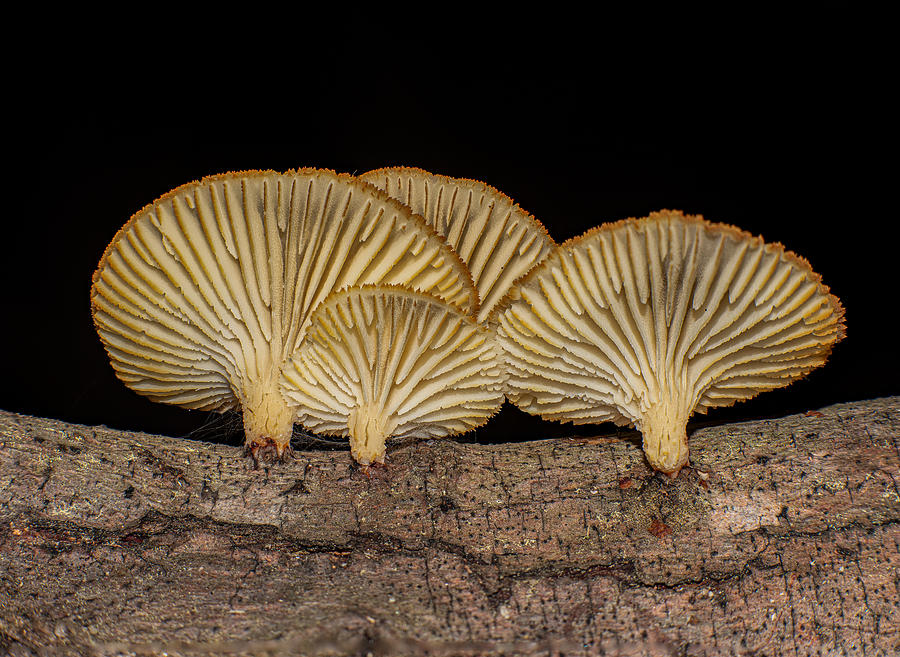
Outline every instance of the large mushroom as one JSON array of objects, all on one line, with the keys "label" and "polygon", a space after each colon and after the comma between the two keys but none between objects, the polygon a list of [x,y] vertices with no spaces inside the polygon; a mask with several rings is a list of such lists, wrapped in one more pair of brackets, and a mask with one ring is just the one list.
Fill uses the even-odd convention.
[{"label": "large mushroom", "polygon": [[550,419],[583,423],[607,421],[633,425],[642,432],[644,452],[653,468],[674,476],[689,460],[686,424],[691,414],[753,397],[759,392],[787,385],[822,364],[845,333],[843,308],[803,258],[735,228],[664,210],[646,218],[603,225],[565,243],[515,287],[496,314],[496,328],[509,370],[507,397],[525,411]]},{"label": "large mushroom", "polygon": [[489,329],[439,297],[397,286],[362,286],[330,295],[313,313],[307,335],[284,374],[284,391],[294,406],[298,422],[320,434],[349,436],[352,456],[362,465],[384,462],[387,438],[437,438],[465,432],[484,424],[503,402],[503,369],[497,361],[495,344]]},{"label": "large mushroom", "polygon": [[128,387],[156,401],[203,410],[242,408],[247,446],[255,458],[260,448],[273,448],[280,457],[288,447],[295,418],[281,390],[281,370],[303,339],[313,310],[335,290],[358,284],[395,284],[430,293],[466,313],[477,313],[477,294],[464,264],[438,234],[404,206],[373,187],[350,176],[313,168],[283,173],[250,171],[213,176],[175,189],[141,210],[120,230],[106,250],[93,277],[91,300],[94,322],[118,376]]},{"label": "large mushroom", "polygon": [[482,182],[433,174],[421,169],[409,167],[379,168],[359,176],[408,206],[444,237],[465,262],[471,273],[478,291],[480,303],[478,321],[486,321],[497,304],[506,294],[515,281],[547,257],[556,245],[542,224],[500,191]]}]

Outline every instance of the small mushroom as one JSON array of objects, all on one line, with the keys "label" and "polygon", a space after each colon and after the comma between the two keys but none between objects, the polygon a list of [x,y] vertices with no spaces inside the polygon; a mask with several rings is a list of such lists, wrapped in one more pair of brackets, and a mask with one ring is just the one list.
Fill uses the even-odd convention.
[{"label": "small mushroom", "polygon": [[686,424],[691,414],[753,397],[759,392],[787,385],[825,362],[834,344],[845,336],[844,309],[803,258],[735,228],[664,210],[639,220],[631,219],[599,227],[565,243],[518,284],[497,311],[496,328],[508,368],[507,397],[525,411],[550,419],[583,423],[608,421],[636,426],[642,433],[644,452],[651,466],[674,477],[689,460]]},{"label": "small mushroom", "polygon": [[477,294],[465,266],[444,240],[406,207],[371,186],[352,177],[312,168],[280,174],[273,172],[228,173],[181,186],[139,211],[118,233],[104,253],[92,280],[91,300],[94,323],[119,378],[131,389],[156,401],[205,410],[243,409],[246,444],[255,458],[259,449],[272,447],[280,457],[289,445],[294,419],[281,390],[281,369],[303,339],[312,311],[334,290],[361,283],[399,284],[435,294],[464,313],[477,312]]},{"label": "small mushroom", "polygon": [[384,463],[387,438],[436,438],[466,432],[483,424],[498,410],[504,399],[502,380],[503,369],[496,360],[496,347],[489,329],[438,297],[395,286],[365,286],[334,293],[314,311],[307,335],[284,374],[284,390],[294,407],[298,422],[319,434],[349,436],[352,456],[361,464]]},{"label": "small mushroom", "polygon": [[444,237],[468,266],[479,294],[480,308],[477,319],[483,323],[507,293],[515,281],[548,256],[556,245],[542,224],[500,191],[482,182],[433,174],[418,168],[396,167],[371,171],[359,176],[408,206]]}]

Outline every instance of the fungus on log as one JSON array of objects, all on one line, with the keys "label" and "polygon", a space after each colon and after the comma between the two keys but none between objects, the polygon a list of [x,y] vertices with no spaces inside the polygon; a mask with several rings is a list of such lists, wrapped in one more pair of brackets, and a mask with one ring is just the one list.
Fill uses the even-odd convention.
[{"label": "fungus on log", "polygon": [[503,370],[496,359],[496,347],[489,329],[438,297],[395,286],[365,286],[333,294],[314,311],[307,335],[284,374],[284,389],[295,409],[297,421],[318,434],[349,436],[352,456],[361,464],[383,463],[387,438],[436,438],[465,432],[484,424],[500,407],[504,399],[502,380]]},{"label": "fungus on log", "polygon": [[422,216],[457,252],[469,268],[479,294],[480,308],[477,319],[482,322],[487,320],[492,311],[507,293],[515,281],[547,257],[556,245],[542,224],[500,191],[482,182],[433,174],[418,168],[398,167],[379,169],[363,174],[360,178],[376,186],[408,206],[415,213]]},{"label": "fungus on log", "polygon": [[674,477],[688,461],[687,422],[691,414],[753,397],[759,392],[787,385],[825,362],[834,344],[845,336],[844,309],[803,258],[736,228],[664,210],[646,218],[603,225],[565,243],[515,287],[498,310],[495,326],[508,368],[507,397],[525,411],[550,419],[584,424],[606,421],[634,425],[642,432],[645,455],[653,467]]},{"label": "fungus on log", "polygon": [[294,418],[281,389],[281,370],[302,340],[312,312],[332,291],[356,284],[397,284],[432,293],[466,313],[477,312],[477,293],[462,261],[436,232],[404,206],[373,187],[350,176],[306,168],[286,173],[246,172],[214,176],[176,188],[134,215],[109,244],[93,277],[91,300],[94,323],[118,376],[129,388],[156,401],[205,410],[243,409],[246,445],[255,458],[261,448],[282,455],[289,444]]}]

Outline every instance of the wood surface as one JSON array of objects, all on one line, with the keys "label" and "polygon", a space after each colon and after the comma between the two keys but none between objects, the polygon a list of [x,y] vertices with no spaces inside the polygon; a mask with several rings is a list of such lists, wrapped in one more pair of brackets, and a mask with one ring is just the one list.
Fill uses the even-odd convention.
[{"label": "wood surface", "polygon": [[439,440],[388,447],[388,466],[363,471],[345,451],[298,451],[290,462],[253,467],[237,448],[0,413],[0,654],[21,655],[811,655],[898,655],[900,645],[900,396],[838,405],[785,418],[696,429],[690,438],[691,463],[674,482],[648,469],[636,434],[485,445]]}]

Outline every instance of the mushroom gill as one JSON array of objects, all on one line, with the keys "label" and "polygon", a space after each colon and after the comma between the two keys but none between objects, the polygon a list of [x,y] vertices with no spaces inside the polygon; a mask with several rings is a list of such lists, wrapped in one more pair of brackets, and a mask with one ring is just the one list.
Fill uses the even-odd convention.
[{"label": "mushroom gill", "polygon": [[118,376],[129,388],[156,401],[204,410],[242,408],[247,447],[256,458],[259,448],[273,448],[280,456],[289,445],[294,419],[281,390],[281,369],[303,339],[312,311],[334,290],[362,283],[398,284],[435,294],[463,312],[477,312],[477,293],[463,263],[436,232],[406,208],[377,189],[350,176],[306,168],[288,173],[244,172],[213,176],[175,189],[135,214],[108,246],[93,277],[91,300],[94,323]]},{"label": "mushroom gill", "polygon": [[735,228],[664,210],[643,219],[631,219],[599,227],[565,243],[518,284],[497,311],[495,326],[508,368],[507,396],[520,408],[548,419],[585,423],[608,421],[633,425],[642,432],[645,455],[653,468],[674,476],[688,461],[687,422],[691,414],[753,397],[759,392],[787,385],[825,362],[834,344],[844,337],[844,309],[803,258]]},{"label": "mushroom gill", "polygon": [[502,382],[503,370],[496,358],[496,348],[489,329],[438,297],[395,286],[355,287],[332,295],[314,311],[307,335],[284,374],[284,388],[300,424],[320,434],[349,436],[352,456],[361,464],[384,463],[387,438],[435,438],[466,432],[483,424],[498,410],[504,399]]},{"label": "mushroom gill", "polygon": [[479,294],[480,306],[477,321],[486,321],[494,308],[507,293],[515,281],[548,256],[556,245],[542,224],[500,191],[482,182],[433,174],[418,168],[397,167],[379,169],[365,173],[360,178],[376,186],[408,206],[444,237],[465,262],[471,273]]}]

